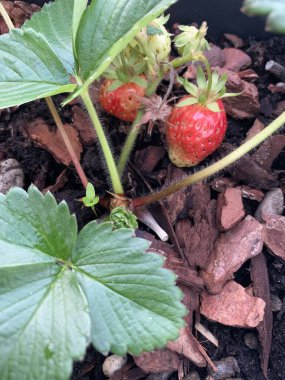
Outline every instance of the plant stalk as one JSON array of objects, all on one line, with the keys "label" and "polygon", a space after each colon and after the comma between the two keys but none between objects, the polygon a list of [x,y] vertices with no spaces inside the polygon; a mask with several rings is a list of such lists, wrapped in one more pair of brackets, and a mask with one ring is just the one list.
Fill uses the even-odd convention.
[{"label": "plant stalk", "polygon": [[132,202],[133,207],[140,207],[160,200],[168,196],[185,187],[192,185],[209,177],[235,162],[236,161],[253,149],[271,135],[284,125],[285,121],[285,111],[280,116],[271,123],[263,130],[229,154],[220,160],[206,168],[166,188],[156,193],[146,196],[139,198],[134,199]]},{"label": "plant stalk", "polygon": [[71,158],[77,172],[84,187],[85,188],[87,187],[88,181],[88,180],[73,148],[70,140],[65,130],[61,119],[58,113],[53,101],[51,97],[46,97],[45,100],[56,125],[63,139],[65,145]]},{"label": "plant stalk", "polygon": [[115,194],[123,194],[124,192],[123,187],[121,183],[120,177],[115,163],[113,155],[110,148],[102,126],[89,94],[88,87],[82,91],[80,95],[87,110],[92,122],[94,127],[102,149],[107,165],[112,184],[113,190]]},{"label": "plant stalk", "polygon": [[[49,98],[45,98],[47,104],[56,125],[62,137],[69,154],[77,172],[84,187],[87,188],[88,180],[80,163],[73,148],[69,138],[64,129],[63,124],[55,106],[51,97],[47,97]],[[0,13],[9,29],[10,30],[15,29],[12,21],[1,1],[0,2]]]}]

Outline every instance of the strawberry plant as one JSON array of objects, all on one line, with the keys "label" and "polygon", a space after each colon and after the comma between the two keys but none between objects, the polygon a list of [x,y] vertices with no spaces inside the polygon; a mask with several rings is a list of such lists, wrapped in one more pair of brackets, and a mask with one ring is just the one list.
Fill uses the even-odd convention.
[{"label": "strawberry plant", "polygon": [[[197,85],[183,81],[183,85],[190,95],[179,101],[171,112],[163,112],[171,159],[181,167],[198,163],[215,150],[222,141],[227,125],[221,98],[228,96],[225,89],[226,78],[213,74],[204,53],[209,46],[205,37],[207,29],[204,22],[200,28],[181,26],[181,32],[174,40],[179,56],[170,60],[171,39],[164,25],[168,18],[161,14],[177,0],[93,0],[88,7],[87,0],[57,0],[45,6],[19,29],[14,29],[1,3],[0,12],[12,30],[8,34],[0,36],[0,108],[23,104],[36,99],[46,98],[48,106],[67,146],[86,192],[82,200],[87,207],[94,207],[98,202],[110,210],[109,222],[90,222],[78,234],[76,222],[64,202],[57,205],[52,194],[42,195],[35,187],[29,187],[28,192],[14,188],[6,195],[0,195],[0,349],[1,357],[0,366],[2,379],[68,379],[72,368],[72,360],[82,358],[87,345],[91,343],[102,353],[112,352],[122,355],[128,352],[136,354],[164,346],[168,340],[176,340],[186,311],[181,302],[182,294],[175,286],[175,275],[161,267],[164,262],[160,256],[145,251],[150,247],[146,240],[133,237],[137,221],[132,211],[169,195],[182,188],[210,176],[243,156],[284,124],[284,113],[261,132],[218,162],[158,192],[135,199],[125,197],[121,177],[148,109],[145,105],[158,98],[155,112],[161,111],[166,99],[160,99],[156,93],[157,88],[168,73],[173,79],[175,70],[190,61],[203,63],[203,68],[198,69]],[[70,94],[63,104],[67,104],[76,97],[80,97],[95,129],[111,181],[111,197],[98,198],[75,155],[58,113],[50,97],[62,93]],[[106,111],[123,120],[133,123],[117,163],[89,93],[89,86],[97,79],[102,79],[100,100]],[[190,122],[197,115],[203,119],[199,126]]]}]

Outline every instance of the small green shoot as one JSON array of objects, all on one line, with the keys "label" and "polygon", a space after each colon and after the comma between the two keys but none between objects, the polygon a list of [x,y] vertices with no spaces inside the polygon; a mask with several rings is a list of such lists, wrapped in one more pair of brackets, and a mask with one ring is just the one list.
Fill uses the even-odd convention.
[{"label": "small green shoot", "polygon": [[82,201],[85,206],[86,207],[90,207],[93,211],[96,214],[94,206],[99,203],[99,198],[96,194],[94,186],[89,182],[87,185],[86,189],[86,193],[85,197],[82,198]]}]

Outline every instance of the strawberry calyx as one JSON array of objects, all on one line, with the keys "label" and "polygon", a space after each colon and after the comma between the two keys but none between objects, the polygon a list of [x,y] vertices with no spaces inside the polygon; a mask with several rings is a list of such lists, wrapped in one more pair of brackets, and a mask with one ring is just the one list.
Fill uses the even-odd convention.
[{"label": "strawberry calyx", "polygon": [[[178,103],[175,107],[180,107],[197,104],[204,106],[210,110],[214,112],[221,112],[218,102],[218,100],[223,98],[237,96],[241,93],[230,93],[226,92],[227,73],[220,76],[217,72],[211,72],[211,70],[207,70],[208,72],[208,79],[206,76],[201,66],[198,66],[197,71],[197,84],[192,83],[187,80],[180,77],[177,80],[191,96],[188,97],[184,100]],[[202,60],[206,65],[206,58]]]}]

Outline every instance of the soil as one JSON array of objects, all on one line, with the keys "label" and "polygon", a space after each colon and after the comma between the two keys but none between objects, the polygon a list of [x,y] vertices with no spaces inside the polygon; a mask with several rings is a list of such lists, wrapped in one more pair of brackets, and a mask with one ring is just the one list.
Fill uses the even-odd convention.
[{"label": "soil", "polygon": [[[55,184],[60,174],[65,170],[65,182],[61,188],[54,193],[58,201],[65,200],[77,217],[79,228],[94,218],[94,214],[77,202],[84,194],[79,178],[72,166],[67,167],[57,161],[51,153],[37,145],[25,132],[27,125],[38,118],[45,119],[52,131],[53,125],[46,103],[42,100],[7,111],[1,111],[0,122],[0,159],[11,158],[18,160],[24,172],[24,189],[34,182],[42,191]],[[172,169],[165,148],[162,124],[157,123],[150,137],[144,128],[138,140],[124,179],[128,196],[139,196],[148,192],[150,187],[155,189],[162,185]],[[265,380],[261,366],[260,349],[250,349],[244,342],[245,335],[252,331],[256,336],[256,330],[228,327],[218,323],[210,322],[202,316],[201,321],[216,337],[220,341],[218,350],[198,333],[197,338],[207,351],[210,358],[215,361],[231,356],[237,360],[240,370],[239,377],[245,380]],[[269,84],[278,82],[277,78],[264,71],[264,64],[270,59],[285,65],[285,37],[275,37],[265,41],[256,41],[252,38],[245,42],[243,49],[253,58],[251,67],[259,76],[255,83],[258,88],[261,106],[258,119],[266,125],[274,118],[274,110],[279,102],[285,98],[283,93],[272,94],[268,89]],[[273,327],[272,344],[268,368],[268,380],[285,380],[285,268],[284,261],[274,257],[264,248],[270,283],[270,293],[281,301],[281,306],[273,314]],[[81,161],[87,176],[94,184],[98,193],[103,194],[108,188],[108,179],[98,159],[98,147],[96,143],[83,146]],[[77,380],[90,379],[103,380],[102,365],[104,358],[90,346],[83,362],[75,364],[72,379]],[[100,111],[100,116],[117,156],[126,136],[126,125]],[[229,125],[225,142],[237,146],[243,141],[255,118],[240,120],[229,117]],[[285,190],[285,149],[273,162],[271,173],[278,181],[278,186]],[[246,262],[235,275],[235,280],[244,286],[251,285],[249,262]],[[170,220],[174,218],[174,231],[178,222],[188,216],[192,206],[190,200],[185,208],[177,209],[175,216],[171,210]],[[222,148],[194,169],[185,169],[184,173],[190,173],[208,165],[225,154]],[[164,220],[164,228],[170,230],[170,223],[165,223],[166,208],[157,207],[152,209],[154,215],[157,220]],[[243,202],[246,214],[254,215],[259,202],[243,198]],[[65,123],[73,124],[72,106],[67,106],[61,112],[61,117]],[[133,374],[119,379],[139,379],[148,378],[149,374],[136,371],[132,365]],[[200,369],[188,362],[188,371],[197,370],[203,380],[207,375],[207,368]],[[172,229],[172,237],[170,243],[177,250],[181,242]],[[210,179],[205,183],[209,186],[216,177],[232,178],[227,170]],[[223,37],[220,41],[213,41],[222,48],[232,45]],[[266,192],[277,185],[263,187],[256,178],[256,187]],[[160,86],[159,93],[164,94],[167,88],[167,81]],[[171,96],[179,96],[183,91],[177,86]],[[211,187],[211,199],[216,200],[219,194]],[[238,184],[249,185],[246,178],[241,181],[235,179]],[[54,99],[58,107],[63,97],[59,96]],[[173,372],[168,378],[177,379],[177,372]],[[149,154],[156,149],[161,159],[157,160],[157,154]],[[150,233],[152,232],[141,224],[140,228]],[[134,362],[130,356],[129,363]]]}]

